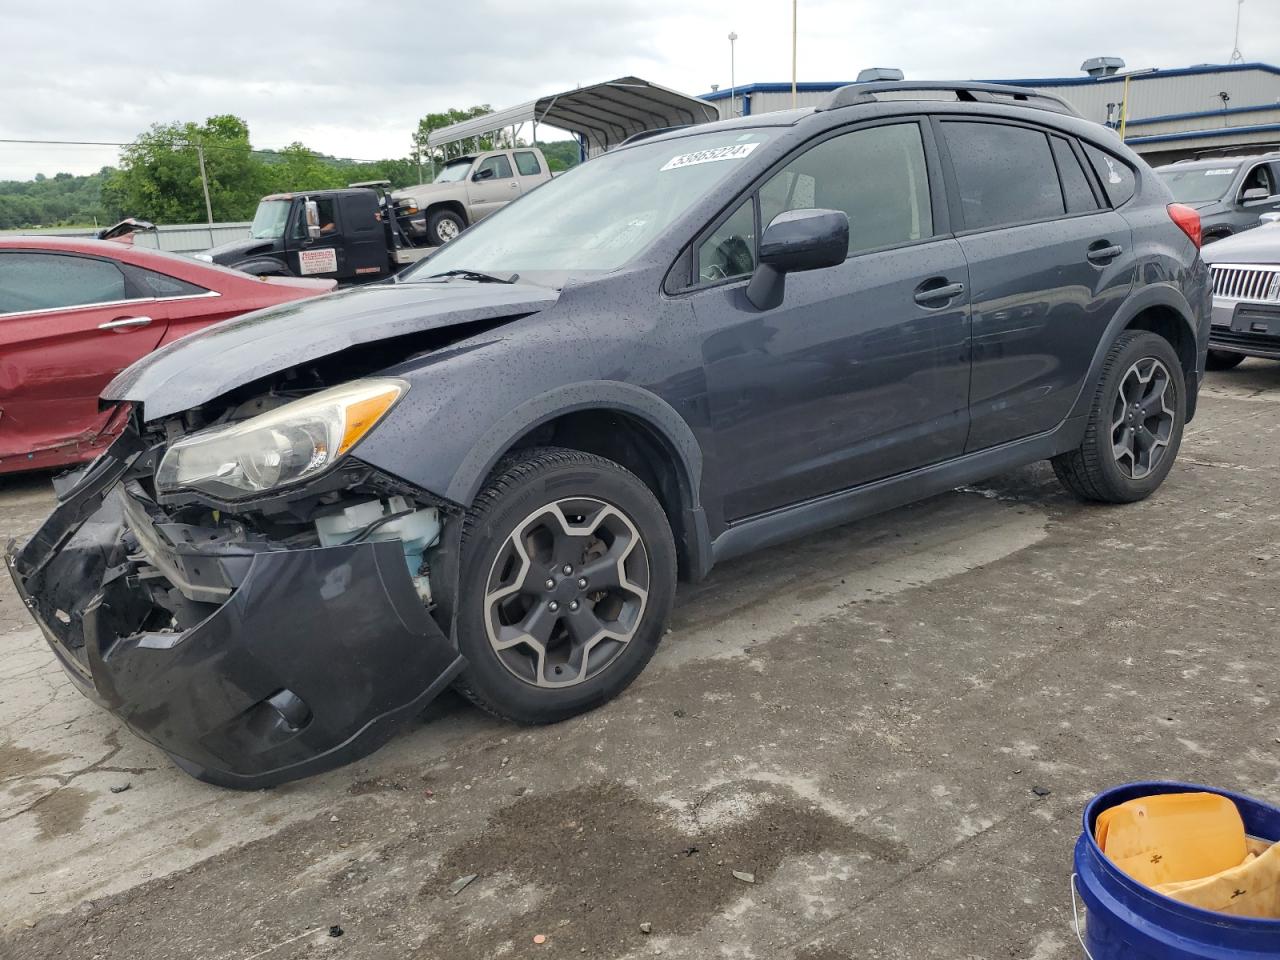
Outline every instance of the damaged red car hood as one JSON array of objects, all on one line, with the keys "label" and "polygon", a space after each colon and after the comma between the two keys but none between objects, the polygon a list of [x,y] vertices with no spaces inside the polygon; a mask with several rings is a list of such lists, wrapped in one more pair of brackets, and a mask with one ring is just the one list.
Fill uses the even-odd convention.
[{"label": "damaged red car hood", "polygon": [[405,335],[510,316],[519,317],[544,310],[558,301],[558,290],[533,284],[478,283],[462,280],[447,282],[385,284],[343,291],[322,298],[295,302],[250,313],[183,338],[155,352],[121,372],[103,391],[103,400],[141,403],[145,420],[157,419],[203,404],[239,386],[299,364],[331,355],[353,346]]}]

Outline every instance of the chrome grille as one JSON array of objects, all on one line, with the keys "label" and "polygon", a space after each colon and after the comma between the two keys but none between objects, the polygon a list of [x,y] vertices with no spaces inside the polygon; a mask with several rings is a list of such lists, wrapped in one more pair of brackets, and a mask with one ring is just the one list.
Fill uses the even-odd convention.
[{"label": "chrome grille", "polygon": [[1211,264],[1214,296],[1226,299],[1260,302],[1280,302],[1280,266],[1270,266]]}]

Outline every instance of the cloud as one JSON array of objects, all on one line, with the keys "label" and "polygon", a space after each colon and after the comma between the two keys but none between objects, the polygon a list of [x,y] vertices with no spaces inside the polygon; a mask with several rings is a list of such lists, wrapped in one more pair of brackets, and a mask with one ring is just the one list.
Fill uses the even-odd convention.
[{"label": "cloud", "polygon": [[[519,3],[490,0],[385,0],[365,8],[334,0],[197,3],[122,0],[106,4],[68,0],[56,6],[7,3],[0,17],[5,54],[0,60],[0,137],[128,141],[153,122],[187,121],[229,111],[247,119],[256,147],[279,147],[297,139],[322,152],[361,158],[405,155],[418,118],[427,112],[479,103],[508,106],[577,85],[633,74],[694,94],[729,83],[728,31],[737,31],[737,82],[789,79],[791,5],[784,0],[742,0],[730,5],[670,0],[529,0]],[[898,0],[799,0],[799,71],[801,80],[849,80],[864,66],[899,66],[912,78],[1071,76],[1088,56],[1117,55],[1134,68],[1226,60],[1231,50],[1235,0],[1159,0],[1122,4],[1109,0]],[[114,160],[114,149],[0,146],[0,179],[65,169],[82,173]],[[1251,2],[1244,5],[1243,51],[1250,60],[1280,60],[1280,4]]]}]

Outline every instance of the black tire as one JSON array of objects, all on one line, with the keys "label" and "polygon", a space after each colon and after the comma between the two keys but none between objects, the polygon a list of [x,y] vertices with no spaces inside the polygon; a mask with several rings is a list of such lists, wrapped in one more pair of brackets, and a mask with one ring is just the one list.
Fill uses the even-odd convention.
[{"label": "black tire", "polygon": [[1223,371],[1233,369],[1245,359],[1245,355],[1231,352],[1213,350],[1209,350],[1206,359],[1206,369],[1213,371]]},{"label": "black tire", "polygon": [[[1078,448],[1051,459],[1056,476],[1067,490],[1081,500],[1109,503],[1131,503],[1146,498],[1160,486],[1176,459],[1185,420],[1186,396],[1184,375],[1177,354],[1167,340],[1151,332],[1138,330],[1122,332],[1107,353],[1089,412],[1085,438]],[[1126,440],[1132,449],[1134,431],[1154,440],[1157,432],[1140,414],[1131,414],[1132,405],[1122,402],[1120,395],[1122,383],[1128,390],[1145,368],[1157,378],[1155,364],[1159,364],[1167,377],[1160,397],[1162,410],[1158,433],[1165,433],[1164,416],[1170,417],[1162,446],[1151,445],[1160,455],[1146,454],[1152,458],[1144,473],[1137,459],[1115,454]]]},{"label": "black tire", "polygon": [[[475,704],[498,717],[523,724],[553,723],[599,706],[621,693],[645,667],[661,640],[674,598],[677,560],[673,538],[664,511],[648,487],[618,464],[597,456],[562,448],[527,449],[499,463],[464,520],[457,614],[459,647],[469,664],[457,682],[458,689]],[[577,574],[592,569],[584,554],[583,565],[568,575],[561,563],[580,547],[578,535],[540,544],[536,538],[555,531],[536,526],[552,505],[569,524],[562,530],[587,530],[596,517],[607,517],[606,524],[622,524],[623,537],[612,537],[620,552],[638,534],[639,543],[628,548],[614,575],[626,585],[617,593],[571,592],[584,582]],[[574,629],[583,623],[567,610],[574,603],[598,626],[609,621],[600,604],[620,610],[631,603],[630,640],[600,639],[582,646]],[[539,615],[553,622],[542,652],[522,640],[499,652],[498,646],[532,620],[534,608],[555,610],[557,597],[561,613]],[[524,547],[520,568],[529,574],[511,573],[516,530]],[[644,562],[645,599],[631,592],[631,577],[641,578],[639,555]],[[599,569],[606,566],[615,551],[613,545],[593,559]],[[508,603],[515,604],[517,625],[502,625]],[[515,591],[499,602],[489,599],[505,592]],[[550,681],[567,684],[547,687],[538,684]],[[623,623],[622,611],[611,622]],[[540,594],[555,579],[556,587]],[[512,586],[521,581],[528,589]]]},{"label": "black tire", "polygon": [[427,226],[427,239],[429,244],[435,246],[442,245],[453,239],[466,228],[465,220],[456,212],[446,209],[442,209],[433,213],[428,217]]}]

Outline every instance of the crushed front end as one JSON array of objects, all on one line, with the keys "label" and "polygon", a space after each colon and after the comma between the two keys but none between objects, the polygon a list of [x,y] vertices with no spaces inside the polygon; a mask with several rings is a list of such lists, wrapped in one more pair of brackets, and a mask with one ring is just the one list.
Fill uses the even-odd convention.
[{"label": "crushed front end", "polygon": [[[433,565],[448,566],[445,547],[457,522],[450,506],[349,456],[290,484],[233,500],[220,499],[217,484],[169,491],[157,482],[167,451],[186,437],[182,423],[144,425],[136,417],[116,442],[62,493],[55,511],[23,547],[10,544],[5,557],[15,585],[72,681],[198,779],[236,788],[263,788],[339,766],[374,751],[448,685],[464,665],[447,633],[448,616],[432,593]],[[217,430],[251,419],[228,407]]]}]

